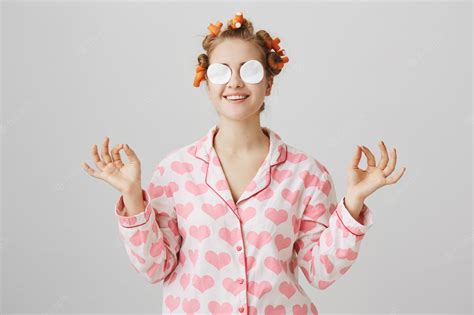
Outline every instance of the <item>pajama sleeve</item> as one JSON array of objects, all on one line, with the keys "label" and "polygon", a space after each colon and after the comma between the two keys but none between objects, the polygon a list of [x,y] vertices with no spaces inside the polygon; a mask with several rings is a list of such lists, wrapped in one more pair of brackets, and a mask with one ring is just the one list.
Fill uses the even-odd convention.
[{"label": "pajama sleeve", "polygon": [[166,278],[175,268],[178,263],[178,253],[181,247],[182,239],[178,230],[177,219],[172,196],[168,197],[168,188],[163,182],[163,178],[157,167],[152,177],[146,190],[142,189],[142,193],[146,206],[144,211],[136,215],[126,216],[123,210],[124,206],[122,194],[116,204],[115,212],[118,219],[119,234],[121,237],[129,259],[136,271],[140,273],[151,283],[156,283]]},{"label": "pajama sleeve", "polygon": [[372,212],[365,203],[357,221],[345,206],[345,196],[339,202],[336,198],[336,194],[332,178],[329,172],[324,172],[319,178],[310,196],[305,200],[298,235],[294,245],[294,252],[298,265],[311,286],[323,290],[330,286],[340,277],[347,272],[358,256],[359,248],[364,235],[373,223]]}]

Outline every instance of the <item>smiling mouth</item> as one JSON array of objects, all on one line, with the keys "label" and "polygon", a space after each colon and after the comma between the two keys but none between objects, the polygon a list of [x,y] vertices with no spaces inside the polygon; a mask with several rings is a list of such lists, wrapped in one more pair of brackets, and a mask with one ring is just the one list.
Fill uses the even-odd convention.
[{"label": "smiling mouth", "polygon": [[246,99],[250,96],[248,95],[244,98],[230,99],[225,96],[224,97],[226,100],[231,101],[241,101]]}]

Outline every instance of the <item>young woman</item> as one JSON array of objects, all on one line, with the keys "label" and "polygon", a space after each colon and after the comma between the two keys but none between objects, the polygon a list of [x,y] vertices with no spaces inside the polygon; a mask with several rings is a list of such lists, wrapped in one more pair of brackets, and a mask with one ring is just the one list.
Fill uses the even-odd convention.
[{"label": "young woman", "polygon": [[[122,193],[116,204],[118,224],[128,256],[134,268],[153,284],[163,281],[163,313],[210,314],[318,314],[317,308],[299,284],[298,267],[312,286],[321,290],[327,288],[348,271],[356,259],[364,236],[373,223],[372,212],[363,201],[379,188],[397,182],[405,170],[389,178],[397,163],[395,148],[390,154],[390,162],[385,144],[380,141],[381,159],[377,165],[369,148],[357,146],[352,162],[347,168],[348,187],[343,199],[337,200],[331,175],[321,162],[287,143],[272,129],[260,126],[260,114],[264,107],[264,98],[270,94],[274,77],[289,60],[279,46],[279,40],[262,30],[254,34],[252,23],[239,12],[227,24],[227,30],[221,31],[222,23],[208,25],[209,32],[202,44],[207,53],[199,55],[194,84],[197,88],[204,79],[209,97],[218,113],[219,121],[200,139],[169,154],[159,162],[146,189],[141,188],[140,160],[128,145],[116,145],[109,154],[109,138],[104,139],[101,159],[94,144],[91,154],[99,172],[83,163],[84,169],[92,176],[106,181]],[[363,151],[369,166],[364,170],[357,168]],[[123,148],[130,162],[123,164],[119,152]]]}]

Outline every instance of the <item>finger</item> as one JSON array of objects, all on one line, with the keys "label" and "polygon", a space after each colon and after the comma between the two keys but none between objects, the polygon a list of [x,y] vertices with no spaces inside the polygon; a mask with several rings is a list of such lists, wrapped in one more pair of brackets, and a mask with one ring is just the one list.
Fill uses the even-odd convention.
[{"label": "finger", "polygon": [[388,161],[388,154],[387,149],[384,142],[381,140],[379,143],[379,145],[381,149],[381,158],[379,163],[377,167],[382,170],[384,170],[387,165]]},{"label": "finger", "polygon": [[406,169],[404,166],[401,171],[400,170],[396,176],[394,176],[387,178],[387,179],[386,183],[388,184],[392,184],[398,182],[398,181],[404,173]]},{"label": "finger", "polygon": [[375,158],[371,151],[365,146],[362,146],[362,149],[367,158],[367,165],[373,167],[375,167]]},{"label": "finger", "polygon": [[112,159],[109,153],[108,146],[109,142],[109,138],[106,136],[103,143],[101,153],[103,159],[106,164],[108,164],[112,162]]},{"label": "finger", "polygon": [[131,162],[139,162],[139,160],[135,153],[128,145],[129,144],[125,144],[124,146],[124,150],[127,155],[128,160]]},{"label": "finger", "polygon": [[101,174],[94,169],[89,166],[86,162],[82,162],[81,165],[84,170],[90,175],[96,178],[101,178],[99,174]]},{"label": "finger", "polygon": [[387,177],[388,176],[392,173],[395,168],[397,159],[396,148],[394,147],[390,155],[391,157],[387,167],[383,170],[383,174]]},{"label": "finger", "polygon": [[102,161],[98,153],[98,149],[96,144],[94,144],[91,151],[92,154],[92,158],[96,166],[101,170],[103,170],[104,167],[105,169],[106,164]]},{"label": "finger", "polygon": [[123,166],[124,164],[121,159],[120,152],[118,151],[123,148],[123,144],[117,144],[112,150],[112,156],[114,165],[118,168],[124,167]]},{"label": "finger", "polygon": [[361,147],[358,144],[356,150],[356,151],[354,156],[352,160],[351,167],[353,169],[357,169],[359,168],[359,164],[361,159],[362,153]]}]

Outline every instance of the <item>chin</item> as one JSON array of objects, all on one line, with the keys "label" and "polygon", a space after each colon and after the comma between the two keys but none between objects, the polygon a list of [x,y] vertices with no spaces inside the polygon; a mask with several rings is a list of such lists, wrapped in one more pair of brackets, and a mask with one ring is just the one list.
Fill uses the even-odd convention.
[{"label": "chin", "polygon": [[230,120],[244,120],[256,114],[258,114],[258,108],[255,107],[251,108],[230,108],[227,106],[222,106],[218,111],[219,114],[224,117]]}]

